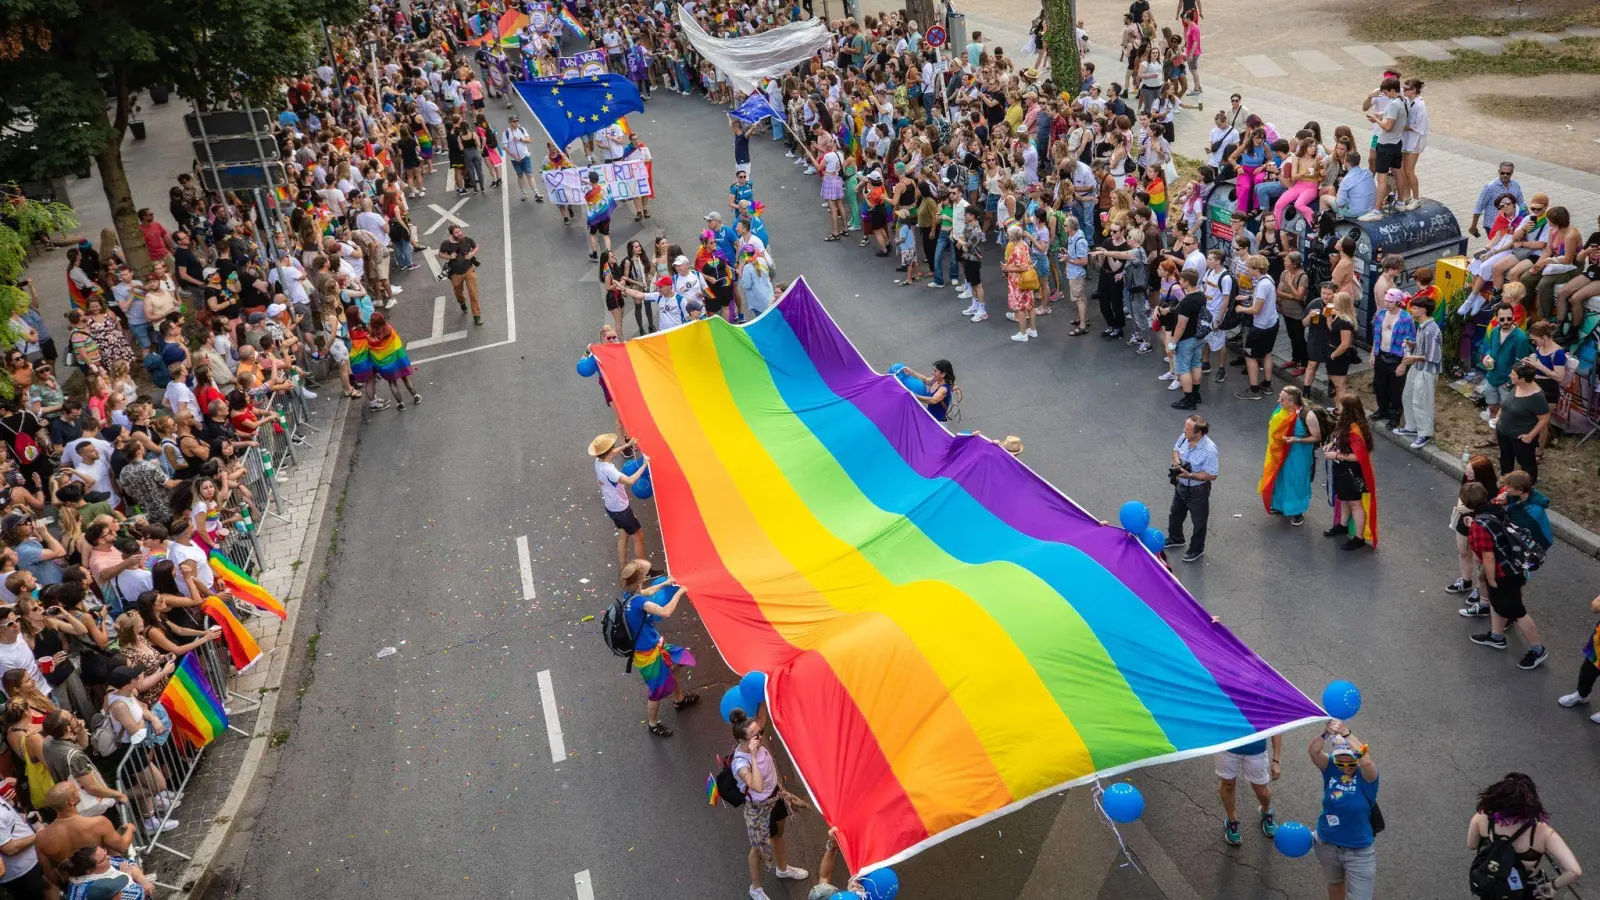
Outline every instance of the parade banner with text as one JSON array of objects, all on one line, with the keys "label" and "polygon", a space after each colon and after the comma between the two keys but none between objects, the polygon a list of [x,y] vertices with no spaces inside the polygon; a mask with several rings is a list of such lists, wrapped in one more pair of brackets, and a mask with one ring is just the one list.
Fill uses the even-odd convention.
[{"label": "parade banner with text", "polygon": [[624,160],[595,166],[549,169],[542,171],[541,177],[552,201],[558,205],[585,205],[589,171],[599,172],[600,182],[617,202],[653,196],[652,168],[650,160]]},{"label": "parade banner with text", "polygon": [[568,78],[605,74],[607,70],[607,52],[603,47],[580,52],[570,57],[558,57],[558,64],[561,77]]}]

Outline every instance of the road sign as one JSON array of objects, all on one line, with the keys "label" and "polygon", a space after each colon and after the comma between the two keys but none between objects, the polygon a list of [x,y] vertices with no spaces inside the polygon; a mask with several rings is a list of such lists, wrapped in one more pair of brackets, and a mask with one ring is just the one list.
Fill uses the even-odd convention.
[{"label": "road sign", "polygon": [[260,133],[270,133],[275,124],[275,118],[264,109],[256,108],[253,112],[253,128],[251,111],[213,111],[205,114],[204,135],[195,114],[190,112],[184,116],[186,128],[191,138],[211,138]]},{"label": "road sign", "polygon": [[258,162],[262,160],[275,160],[280,158],[279,146],[271,135],[263,134],[252,137],[214,138],[210,141],[194,140],[192,144],[196,157],[203,163]]},{"label": "road sign", "polygon": [[936,49],[941,47],[947,42],[947,35],[944,27],[937,25],[933,25],[928,28],[924,37],[925,41],[932,47]]},{"label": "road sign", "polygon": [[218,192],[229,190],[247,190],[287,184],[287,177],[282,163],[272,162],[264,166],[258,163],[250,164],[218,165],[214,170],[204,164],[200,166],[201,181],[206,190]]}]

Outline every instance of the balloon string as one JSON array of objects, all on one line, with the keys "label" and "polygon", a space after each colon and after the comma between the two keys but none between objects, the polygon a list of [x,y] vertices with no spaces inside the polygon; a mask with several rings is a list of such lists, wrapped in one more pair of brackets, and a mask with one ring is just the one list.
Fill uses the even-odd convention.
[{"label": "balloon string", "polygon": [[1136,854],[1126,843],[1118,827],[1118,823],[1107,814],[1103,806],[1102,799],[1105,792],[1102,782],[1097,777],[1092,789],[1092,795],[1096,809],[1106,824],[1115,836],[1119,846],[1119,851],[1124,861],[1119,864],[1119,868],[1131,867],[1133,871],[1141,875],[1146,874],[1144,870],[1140,865]]}]

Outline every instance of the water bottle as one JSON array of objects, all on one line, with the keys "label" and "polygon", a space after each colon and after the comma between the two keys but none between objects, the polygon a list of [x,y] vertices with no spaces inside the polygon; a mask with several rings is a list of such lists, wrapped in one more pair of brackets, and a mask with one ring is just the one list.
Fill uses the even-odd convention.
[{"label": "water bottle", "polygon": [[1471,454],[1469,449],[1464,448],[1461,454],[1461,461],[1464,467],[1469,466]]}]

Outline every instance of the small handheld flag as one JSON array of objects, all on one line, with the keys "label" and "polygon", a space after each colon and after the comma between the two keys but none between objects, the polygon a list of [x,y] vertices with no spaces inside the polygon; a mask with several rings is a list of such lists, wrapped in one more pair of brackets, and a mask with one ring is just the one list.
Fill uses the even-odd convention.
[{"label": "small handheld flag", "polygon": [[235,597],[243,600],[257,607],[268,611],[282,619],[287,619],[286,607],[219,550],[214,549],[209,552],[208,562],[213,573]]},{"label": "small handheld flag", "polygon": [[782,116],[773,108],[768,100],[760,91],[752,93],[742,105],[728,113],[730,117],[749,125],[754,125],[763,119],[771,117],[782,120]]},{"label": "small handheld flag", "polygon": [[229,727],[226,710],[208,681],[196,655],[189,653],[184,655],[161,695],[160,702],[167,712],[175,731],[196,748],[205,747]]},{"label": "small handheld flag", "polygon": [[259,660],[262,654],[258,644],[253,637],[221,599],[215,596],[209,596],[202,604],[202,612],[222,629],[223,639],[229,651],[231,660],[237,672],[243,674]]}]

